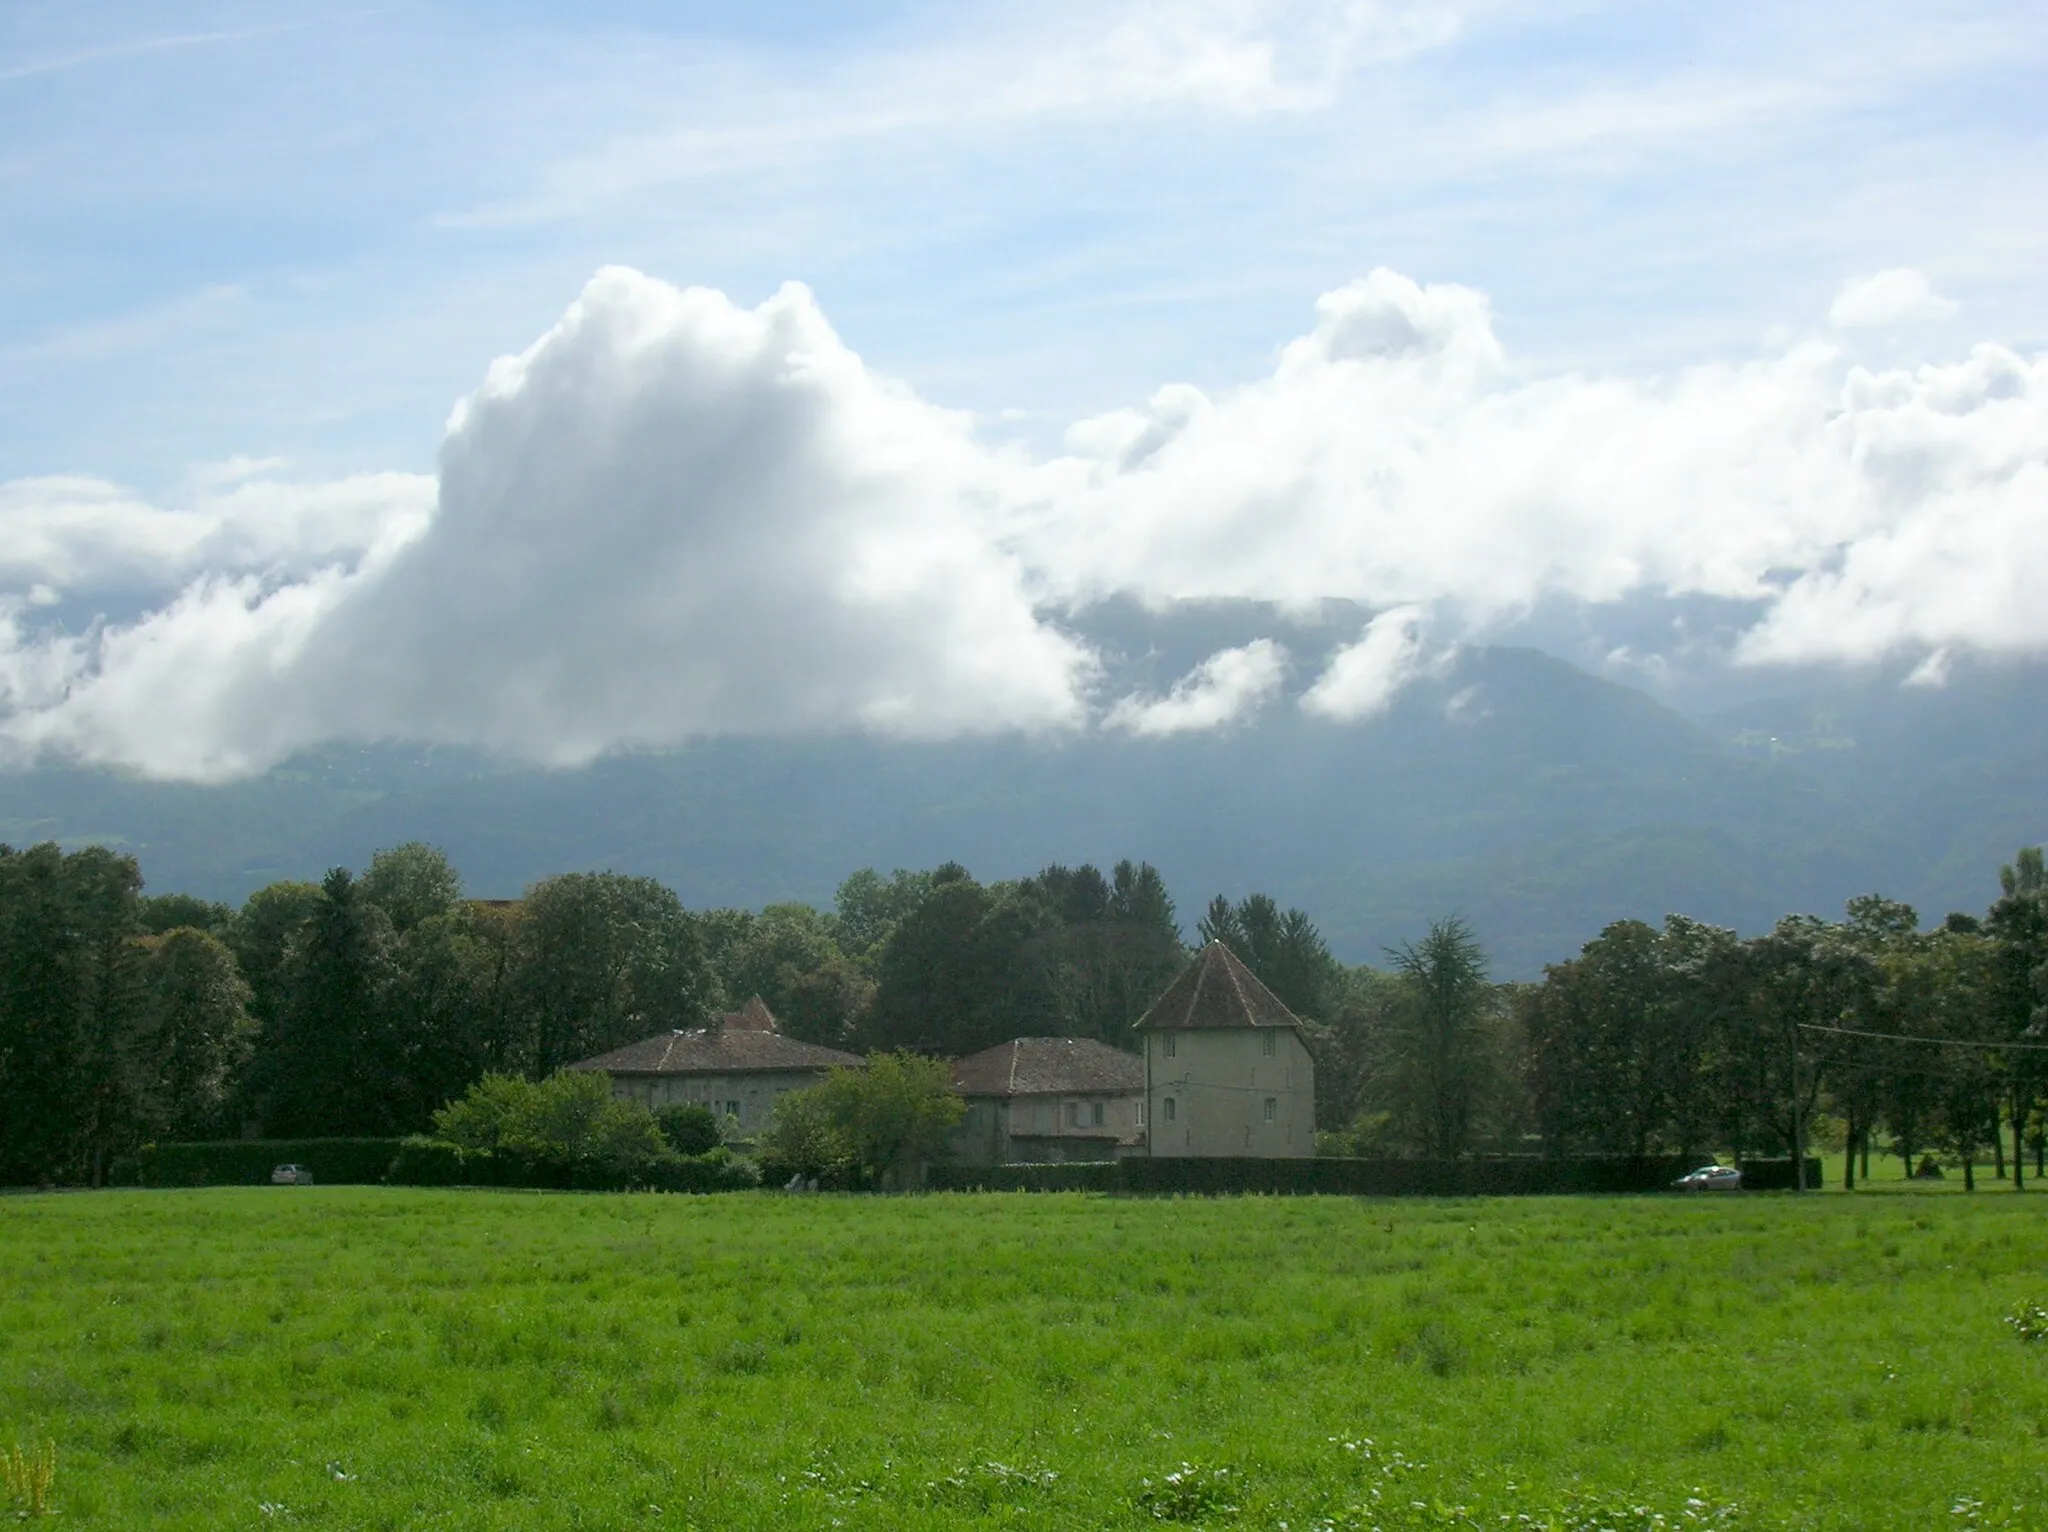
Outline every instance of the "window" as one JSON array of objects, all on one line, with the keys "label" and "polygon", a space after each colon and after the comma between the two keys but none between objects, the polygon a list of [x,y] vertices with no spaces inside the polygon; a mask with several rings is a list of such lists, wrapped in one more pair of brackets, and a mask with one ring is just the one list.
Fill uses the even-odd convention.
[{"label": "window", "polygon": [[1163,1100],[1163,1111],[1164,1121],[1171,1123],[1176,1120],[1176,1102],[1174,1098],[1168,1097]]},{"label": "window", "polygon": [[1146,1107],[1144,1098],[1140,1097],[1134,1104],[1134,1121],[1136,1127],[1143,1128],[1146,1124]]},{"label": "window", "polygon": [[1067,1126],[1076,1130],[1082,1126],[1082,1104],[1078,1102],[1068,1102],[1067,1107]]},{"label": "window", "polygon": [[1261,1046],[1263,1055],[1270,1057],[1277,1055],[1277,1032],[1268,1029],[1261,1034]]},{"label": "window", "polygon": [[1100,1101],[1091,1104],[1091,1125],[1099,1127],[1105,1125],[1106,1119],[1106,1104]]},{"label": "window", "polygon": [[1277,1121],[1277,1098],[1264,1098],[1263,1109],[1263,1120],[1269,1123]]},{"label": "window", "polygon": [[741,1102],[737,1100],[726,1100],[725,1105],[725,1113],[737,1120],[741,1119]]},{"label": "window", "polygon": [[1040,1103],[1033,1106],[1033,1132],[1040,1134],[1049,1133],[1052,1125],[1052,1114],[1050,1105]]},{"label": "window", "polygon": [[1170,1032],[1163,1034],[1163,1056],[1167,1058],[1174,1058],[1176,1054],[1176,1035]]}]

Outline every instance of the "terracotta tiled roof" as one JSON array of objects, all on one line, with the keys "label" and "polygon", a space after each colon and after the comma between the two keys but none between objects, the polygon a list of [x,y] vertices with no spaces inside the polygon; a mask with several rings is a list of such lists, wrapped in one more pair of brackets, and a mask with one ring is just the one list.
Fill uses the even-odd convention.
[{"label": "terracotta tiled roof", "polygon": [[1012,1040],[956,1061],[952,1075],[954,1089],[964,1095],[1004,1097],[1032,1094],[1074,1094],[1137,1093],[1144,1089],[1144,1060],[1092,1040],[1057,1037],[1029,1037]]},{"label": "terracotta tiled roof", "polygon": [[1299,1027],[1299,1019],[1255,977],[1224,943],[1212,940],[1167,988],[1135,1025],[1139,1028],[1162,1030]]},{"label": "terracotta tiled roof", "polygon": [[676,1075],[737,1073],[864,1066],[864,1060],[855,1054],[787,1038],[776,1032],[726,1026],[665,1032],[568,1067],[620,1075]]}]

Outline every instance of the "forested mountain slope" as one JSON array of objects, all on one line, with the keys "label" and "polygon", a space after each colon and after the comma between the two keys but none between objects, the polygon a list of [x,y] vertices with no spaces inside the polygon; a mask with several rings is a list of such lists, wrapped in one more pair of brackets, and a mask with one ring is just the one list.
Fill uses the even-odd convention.
[{"label": "forested mountain slope", "polygon": [[[1468,648],[1365,722],[1335,725],[1279,701],[1250,723],[1209,734],[1141,740],[1101,731],[1063,740],[998,739],[918,746],[861,740],[712,742],[681,753],[613,758],[573,772],[514,768],[459,752],[384,748],[311,754],[252,782],[207,789],[54,767],[0,777],[0,841],[108,841],[136,854],[152,887],[234,900],[276,877],[316,877],[330,864],[362,865],[374,848],[420,838],[444,846],[477,895],[508,896],[548,873],[604,867],[661,877],[693,905],[826,900],[850,869],[963,862],[983,879],[1025,874],[1051,861],[1146,859],[1159,865],[1186,914],[1216,892],[1264,891],[1313,915],[1339,957],[1364,962],[1453,909],[1474,922],[1502,976],[1531,976],[1619,917],[1681,912],[1755,932],[1791,909],[1834,915],[1848,896],[1878,889],[1936,914],[1985,902],[1984,870],[2048,832],[2048,685],[2040,668],[1957,675],[1941,690],[1880,682],[1753,704],[1695,723],[1641,693],[1529,649]],[[1146,656],[1170,679],[1182,657],[1155,646]]]}]

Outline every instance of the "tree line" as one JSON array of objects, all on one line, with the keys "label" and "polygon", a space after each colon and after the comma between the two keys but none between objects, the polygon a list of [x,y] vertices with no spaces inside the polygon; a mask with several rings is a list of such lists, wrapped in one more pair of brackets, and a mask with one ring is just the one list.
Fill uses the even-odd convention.
[{"label": "tree line", "polygon": [[337,867],[318,884],[283,880],[256,891],[237,909],[180,894],[146,896],[136,860],[101,847],[0,849],[0,1185],[102,1179],[111,1161],[147,1141],[217,1137],[393,1136],[429,1130],[437,1111],[489,1074],[543,1081],[567,1065],[666,1029],[695,1027],[759,994],[793,1037],[851,1050],[958,1055],[1022,1034],[1063,1034],[1126,1042],[1129,1025],[1185,961],[1173,904],[1156,869],[1124,860],[1110,871],[1053,865],[1031,878],[983,885],[954,863],[927,871],[855,872],[827,911],[800,904],[690,911],[659,881],[603,871],[539,880],[517,901],[472,901],[443,853],[417,842],[378,852],[360,873]]},{"label": "tree line", "polygon": [[[385,1136],[419,1132],[486,1075],[541,1082],[571,1063],[669,1028],[695,1027],[758,993],[792,1036],[854,1051],[951,1058],[1024,1034],[1081,1036],[1132,1047],[1131,1025],[1189,958],[1173,902],[1150,864],[1050,866],[1030,878],[982,884],[960,867],[850,875],[827,911],[800,904],[692,911],[657,880],[600,872],[543,878],[516,901],[472,901],[445,855],[417,842],[378,852],[365,870],[261,888],[237,909],[177,894],[146,896],[136,861],[107,849],[0,848],[0,1182],[93,1181],[140,1142],[217,1137]],[[1475,933],[1453,917],[1370,966],[1336,962],[1310,917],[1262,895],[1212,900],[1195,924],[1194,941],[1224,940],[1303,1021],[1317,1065],[1317,1118],[1326,1152],[1452,1158],[1478,1153],[1787,1154],[1797,1142],[1846,1141],[1851,1181],[1876,1142],[1912,1161],[1930,1149],[2021,1178],[2026,1152],[2041,1166],[2048,1053],[2048,886],[2039,849],[2003,870],[2000,895],[1982,917],[1955,914],[1926,931],[1911,908],[1873,895],[1852,901],[1839,923],[1793,915],[1754,939],[1685,918],[1617,922],[1535,984],[1494,984]]]},{"label": "tree line", "polygon": [[1819,1145],[1845,1149],[1844,1184],[1868,1177],[1871,1149],[1888,1147],[1910,1168],[1933,1150],[1957,1161],[1972,1188],[1980,1161],[2023,1186],[2029,1157],[2038,1178],[2048,1157],[2048,886],[2040,848],[2025,849],[2000,875],[2000,893],[1983,916],[1955,913],[1925,931],[1913,907],[1875,895],[1851,899],[1840,922],[1795,914],[1753,939],[1684,917],[1616,921],[1536,984],[1490,985],[1474,936],[1459,920],[1437,923],[1425,939],[1392,952],[1389,969],[1332,970],[1326,995],[1301,997],[1322,1020],[1318,1034],[1318,1118],[1345,1152],[1456,1156],[1480,1151],[1702,1156],[1737,1153],[1777,1157]]}]

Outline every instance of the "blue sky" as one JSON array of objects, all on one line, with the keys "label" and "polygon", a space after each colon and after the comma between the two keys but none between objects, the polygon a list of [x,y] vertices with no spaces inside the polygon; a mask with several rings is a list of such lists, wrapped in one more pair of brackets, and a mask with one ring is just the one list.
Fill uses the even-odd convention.
[{"label": "blue sky", "polygon": [[[2048,653],[2048,11],[2021,3],[1748,5],[1236,0],[1031,5],[78,3],[0,9],[0,760],[63,758],[217,781],[326,740],[443,739],[561,763],[724,733],[1214,729],[1284,705],[1360,727],[1460,641],[1550,624],[1592,668],[1655,686],[1686,669],[1882,665],[1933,686],[1960,657]],[[1214,655],[1160,695],[1115,696],[1068,616],[1103,598],[1354,604],[1371,618],[1312,655],[1267,638]]]},{"label": "blue sky", "polygon": [[1960,305],[1951,336],[2038,349],[2048,330],[2047,12],[2035,5],[1385,6],[1341,6],[492,5],[267,3],[22,5],[0,18],[0,478],[82,472],[169,494],[195,464],[242,455],[285,458],[311,472],[430,467],[447,410],[497,355],[530,345],[595,269],[615,262],[757,303],[787,277],[808,282],[845,339],[876,368],[1038,438],[1174,380],[1219,387],[1258,374],[1320,293],[1378,266],[1485,291],[1510,354],[1532,366],[1643,371],[1744,354],[1821,323],[1834,290],[1860,272],[1915,266]]}]

